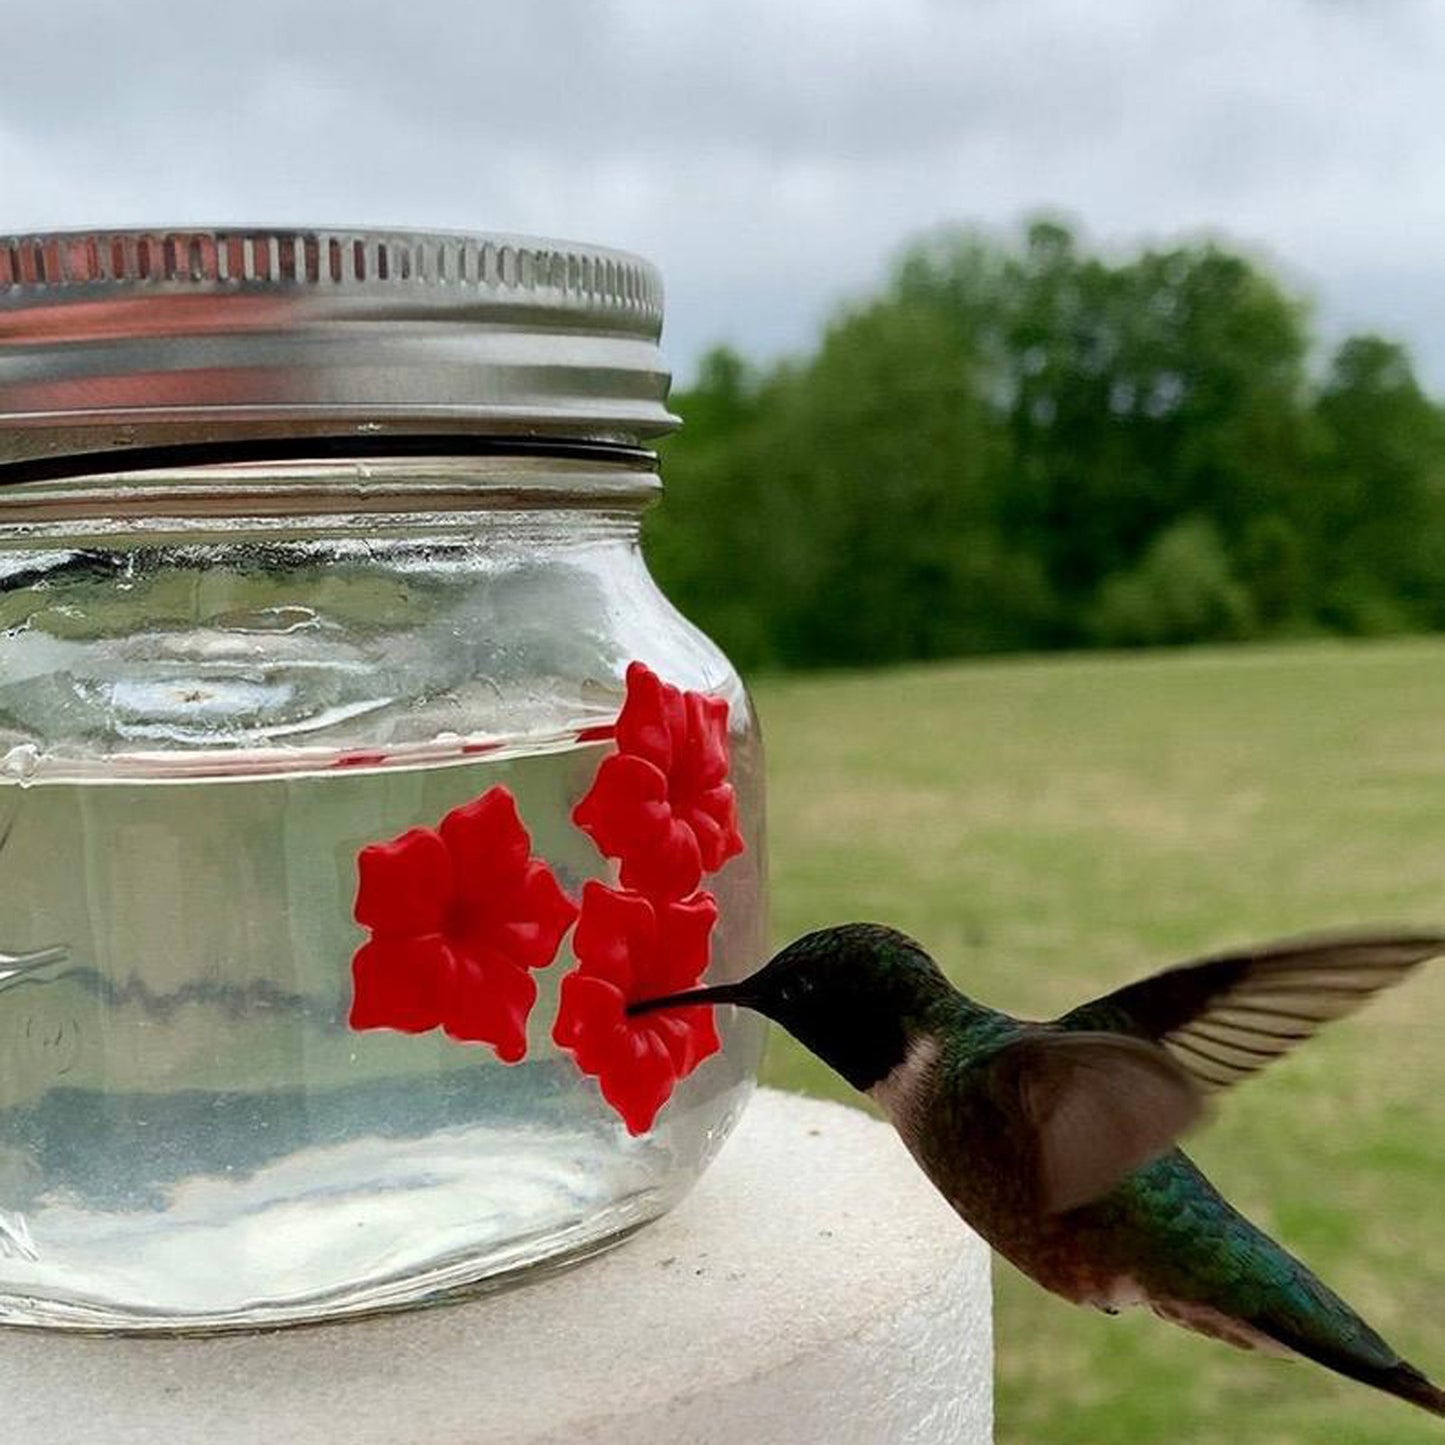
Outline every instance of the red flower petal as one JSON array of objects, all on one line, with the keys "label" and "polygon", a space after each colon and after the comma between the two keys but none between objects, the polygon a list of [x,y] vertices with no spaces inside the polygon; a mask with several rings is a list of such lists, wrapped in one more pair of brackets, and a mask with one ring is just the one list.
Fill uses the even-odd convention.
[{"label": "red flower petal", "polygon": [[651,1029],[633,1031],[629,1036],[626,1047],[599,1076],[599,1084],[604,1097],[623,1119],[630,1134],[639,1135],[647,1132],[675,1087],[676,1075],[669,1050]]},{"label": "red flower petal", "polygon": [[689,1023],[682,1015],[684,1011],[666,1012],[648,1016],[646,1021],[649,1028],[667,1049],[672,1060],[675,1075],[680,1079],[690,1072],[696,1063],[692,1029]]},{"label": "red flower petal", "polygon": [[650,1014],[638,1021],[653,1030],[668,1049],[679,1081],[688,1075],[703,1061],[722,1047],[716,1026],[715,1011],[710,1005],[692,1005]]},{"label": "red flower petal", "polygon": [[560,994],[559,1009],[552,1036],[557,1045],[574,1053],[578,1069],[595,1076],[610,1066],[621,1037],[628,1029],[622,992],[605,979],[575,971],[563,979]]},{"label": "red flower petal", "polygon": [[573,822],[591,837],[605,856],[625,856],[637,849],[655,845],[665,833],[671,819],[667,776],[653,762],[629,753],[615,753],[602,760],[589,790],[573,809]]},{"label": "red flower petal", "polygon": [[529,956],[515,959],[528,968],[538,968],[550,963],[556,955],[562,938],[578,918],[579,907],[562,889],[551,869],[544,863],[534,860],[525,871],[521,893],[522,901],[536,931],[537,940]]},{"label": "red flower petal", "polygon": [[454,863],[456,892],[464,899],[492,912],[500,896],[509,896],[521,879],[531,851],[530,838],[519,817],[513,795],[505,787],[494,787],[478,798],[447,813],[438,829]]},{"label": "red flower petal", "polygon": [[727,733],[730,707],[725,699],[696,692],[685,693],[685,745],[680,751],[681,779],[689,789],[704,790],[721,784],[727,777],[729,765]]},{"label": "red flower petal", "polygon": [[581,911],[573,941],[573,950],[583,970],[606,980],[624,994],[632,996],[639,957],[652,957],[657,947],[657,919],[652,903],[640,894],[612,889],[593,880],[584,885]]},{"label": "red flower petal", "polygon": [[710,960],[710,936],[719,915],[713,895],[703,892],[682,901],[658,906],[658,939],[656,948],[648,959],[635,961],[633,997],[642,997],[681,991],[698,983]]},{"label": "red flower petal", "polygon": [[461,1042],[484,1042],[492,1045],[502,1061],[514,1064],[525,1056],[527,1021],[537,995],[537,985],[527,970],[516,966],[494,950],[476,953],[455,951],[452,977],[443,999],[445,1033]]},{"label": "red flower petal", "polygon": [[410,1033],[422,1033],[441,1024],[443,994],[452,969],[451,952],[442,937],[436,936],[416,939],[378,939],[363,945],[354,955],[352,966],[354,990],[348,1025],[357,1030],[388,1028]]},{"label": "red flower petal", "polygon": [[358,856],[358,889],[354,911],[355,919],[378,936],[411,937],[434,934],[441,929],[453,886],[451,858],[439,835],[430,829],[414,828],[392,840],[363,846]]},{"label": "red flower petal", "polygon": [[709,1005],[680,1011],[689,1018],[693,1052],[691,1068],[695,1067],[713,1054],[721,1051],[721,1040],[717,1030],[715,1009]]},{"label": "red flower petal", "polygon": [[616,736],[620,753],[635,755],[650,762],[665,774],[673,766],[675,741],[680,737],[679,725],[683,724],[684,716],[682,700],[679,690],[666,684],[643,663],[634,661],[627,669],[625,700],[616,725]]},{"label": "red flower petal", "polygon": [[509,906],[515,916],[474,920],[465,935],[472,945],[496,948],[518,967],[539,969],[550,964],[556,956],[561,940],[578,915],[578,908],[562,890],[551,870],[542,862],[534,860],[526,865],[521,882]]},{"label": "red flower petal", "polygon": [[695,806],[682,811],[682,816],[696,838],[701,860],[709,872],[716,871],[726,853],[727,841],[726,825],[710,812],[701,807]]},{"label": "red flower petal", "polygon": [[735,793],[729,784],[721,785],[682,801],[678,812],[696,836],[704,868],[709,873],[717,871],[727,860],[743,851],[744,845],[737,824]]},{"label": "red flower petal", "polygon": [[661,899],[674,899],[691,895],[698,887],[703,877],[703,864],[696,833],[682,820],[674,818],[656,845],[637,847],[623,854],[620,879],[624,887]]},{"label": "red flower petal", "polygon": [[553,1041],[561,1048],[570,1049],[604,1020],[604,1015],[615,1015],[614,1021],[623,1018],[623,1003],[620,991],[606,980],[575,970],[563,978],[559,994],[559,1004],[552,1031]]}]

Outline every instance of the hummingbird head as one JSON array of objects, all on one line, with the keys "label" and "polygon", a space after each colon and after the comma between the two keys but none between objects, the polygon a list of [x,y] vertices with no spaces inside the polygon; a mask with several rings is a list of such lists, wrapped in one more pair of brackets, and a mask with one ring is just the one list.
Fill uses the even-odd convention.
[{"label": "hummingbird head", "polygon": [[870,1089],[905,1059],[910,1044],[928,1024],[935,1005],[953,995],[953,989],[929,955],[911,938],[887,926],[859,923],[821,929],[796,939],[746,980],[635,1002],[627,1009],[631,1016],[663,1008],[728,1003],[750,1008],[775,1021],[860,1091]]}]

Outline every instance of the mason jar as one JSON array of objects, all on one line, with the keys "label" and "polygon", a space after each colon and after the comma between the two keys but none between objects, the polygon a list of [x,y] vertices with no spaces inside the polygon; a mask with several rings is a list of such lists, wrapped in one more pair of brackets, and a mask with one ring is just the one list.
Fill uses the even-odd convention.
[{"label": "mason jar", "polygon": [[618,1240],[680,1199],[734,1125],[754,1078],[762,1034],[749,1015],[695,1009],[631,1020],[625,1003],[701,977],[726,981],[753,969],[766,947],[761,755],[747,695],[725,657],[658,591],[639,550],[640,517],[660,493],[652,440],[669,430],[658,275],[638,258],[590,247],[494,236],[252,230],[71,233],[0,240],[0,1323],[166,1331],[265,1326],[410,1305],[577,1258]]}]

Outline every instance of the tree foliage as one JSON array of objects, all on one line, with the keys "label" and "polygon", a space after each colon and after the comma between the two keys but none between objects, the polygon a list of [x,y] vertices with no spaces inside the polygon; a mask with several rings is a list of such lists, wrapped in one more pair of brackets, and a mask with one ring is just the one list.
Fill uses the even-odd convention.
[{"label": "tree foliage", "polygon": [[1314,631],[1358,632],[1445,627],[1445,417],[1420,388],[1404,350],[1375,336],[1349,337],[1316,375],[1305,307],[1254,261],[1208,243],[1115,258],[1085,252],[1065,226],[1039,221],[1011,246],[964,232],[941,233],[910,248],[880,295],[838,315],[808,359],[758,370],[727,349],[710,354],[693,389],[674,399],[686,425],[665,447],[666,503],[648,520],[647,545],[656,575],[678,603],[747,667],[837,665],[1031,648],[1168,644]]}]

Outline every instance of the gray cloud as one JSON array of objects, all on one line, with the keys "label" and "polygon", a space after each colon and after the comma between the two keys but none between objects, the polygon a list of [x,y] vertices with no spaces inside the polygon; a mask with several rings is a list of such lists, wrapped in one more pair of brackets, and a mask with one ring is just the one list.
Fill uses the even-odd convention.
[{"label": "gray cloud", "polygon": [[1002,226],[1039,207],[1069,212],[1105,243],[1218,230],[1285,259],[1292,281],[1318,296],[1325,331],[1374,324],[1410,340],[1436,384],[1445,384],[1445,294],[1434,259],[1444,225],[1445,11],[1425,0],[1280,1],[1096,0],[541,0],[536,3],[252,0],[247,6],[177,7],[159,0],[81,0],[45,8],[0,0],[9,47],[0,59],[0,229],[224,219],[371,222],[533,231],[631,246],[661,263],[670,285],[669,351],[681,371],[715,338],[764,354],[801,346],[837,299],[872,284],[905,236],[948,219]]}]

